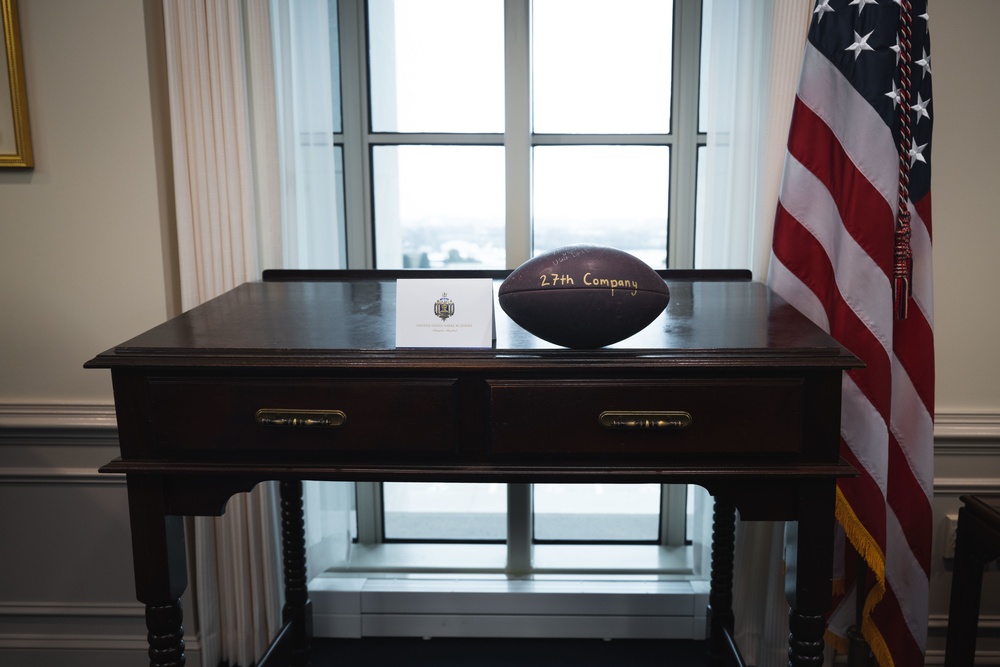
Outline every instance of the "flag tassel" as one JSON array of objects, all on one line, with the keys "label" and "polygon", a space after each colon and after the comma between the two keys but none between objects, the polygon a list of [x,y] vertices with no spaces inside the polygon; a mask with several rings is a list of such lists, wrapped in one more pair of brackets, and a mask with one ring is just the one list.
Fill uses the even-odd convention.
[{"label": "flag tassel", "polygon": [[903,320],[907,318],[909,301],[911,296],[912,254],[910,243],[911,234],[910,219],[910,213],[908,209],[904,208],[900,210],[899,219],[895,233],[894,256],[894,295],[895,315],[896,319]]}]

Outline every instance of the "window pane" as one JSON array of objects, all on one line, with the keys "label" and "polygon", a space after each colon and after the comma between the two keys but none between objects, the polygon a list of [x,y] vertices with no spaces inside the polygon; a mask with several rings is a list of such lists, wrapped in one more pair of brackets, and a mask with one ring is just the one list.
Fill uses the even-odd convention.
[{"label": "window pane", "polygon": [[506,537],[506,485],[493,483],[387,483],[383,484],[384,533],[385,540],[440,540],[470,542],[475,541],[504,541]]},{"label": "window pane", "polygon": [[370,0],[369,5],[369,53],[372,132],[503,132],[504,128],[504,17],[502,0]]},{"label": "window pane", "polygon": [[635,542],[656,542],[659,538],[660,487],[656,484],[631,485],[601,484],[535,484],[534,489],[534,540],[539,541]]},{"label": "window pane", "polygon": [[505,256],[504,155],[502,146],[442,146],[409,145],[405,146],[376,146],[373,150],[376,268],[456,268],[489,269],[504,268]]},{"label": "window pane", "polygon": [[622,0],[612,3],[601,0],[534,0],[532,37],[533,59],[533,126],[536,133],[667,133],[670,127],[670,107],[673,3],[665,0]]},{"label": "window pane", "polygon": [[656,268],[666,268],[669,171],[669,148],[653,146],[540,146],[533,149],[534,191],[533,230],[535,255],[571,243],[593,243],[614,247],[633,254]]}]

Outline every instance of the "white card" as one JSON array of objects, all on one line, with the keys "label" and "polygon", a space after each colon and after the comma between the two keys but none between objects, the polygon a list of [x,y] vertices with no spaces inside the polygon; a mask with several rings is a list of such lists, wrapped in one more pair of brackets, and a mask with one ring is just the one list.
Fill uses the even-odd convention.
[{"label": "white card", "polygon": [[493,281],[489,279],[425,279],[415,278],[396,280],[396,347],[405,348],[428,347],[489,348],[493,347]]}]

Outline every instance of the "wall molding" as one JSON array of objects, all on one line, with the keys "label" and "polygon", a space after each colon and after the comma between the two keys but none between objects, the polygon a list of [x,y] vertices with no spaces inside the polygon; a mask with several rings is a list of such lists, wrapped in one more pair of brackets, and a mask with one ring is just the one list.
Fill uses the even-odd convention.
[{"label": "wall molding", "polygon": [[[50,446],[118,447],[118,433],[114,406],[110,404],[0,404],[0,446],[37,447]],[[70,468],[57,474],[61,476],[78,477]],[[0,478],[5,477],[10,470],[0,469]],[[56,474],[52,468],[49,474]]]},{"label": "wall molding", "polygon": [[960,442],[970,442],[993,441],[994,445],[1000,440],[1000,413],[994,412],[940,412],[935,415],[934,436],[936,445],[943,445],[947,446]]},{"label": "wall molding", "polygon": [[934,495],[953,495],[957,496],[969,494],[987,494],[1000,492],[1000,477],[979,478],[965,477],[939,477],[934,479]]},{"label": "wall molding", "polygon": [[125,485],[125,475],[100,473],[94,468],[48,467],[42,468],[0,467],[0,484],[55,484],[63,486],[68,485]]},{"label": "wall molding", "polygon": [[117,426],[114,404],[108,403],[5,403],[0,403],[0,431],[9,429],[26,430],[57,430],[62,429],[85,430],[116,430]]},{"label": "wall molding", "polygon": [[[29,446],[89,446],[118,447],[118,435],[114,405],[110,403],[0,403],[0,448],[6,445]],[[1000,456],[1000,412],[972,411],[937,412],[934,426],[935,454],[946,456]],[[90,469],[63,467],[34,468],[0,467],[0,483],[115,483],[114,476],[101,475]],[[937,492],[956,494],[996,491],[1000,485],[1000,478],[937,478],[934,485]]]},{"label": "wall molding", "polygon": [[[85,403],[67,402],[63,403],[0,403],[0,429],[48,429],[113,430],[117,428],[114,403]],[[949,442],[959,440],[1000,440],[1000,411],[951,411],[935,413],[934,437],[936,442]]]}]

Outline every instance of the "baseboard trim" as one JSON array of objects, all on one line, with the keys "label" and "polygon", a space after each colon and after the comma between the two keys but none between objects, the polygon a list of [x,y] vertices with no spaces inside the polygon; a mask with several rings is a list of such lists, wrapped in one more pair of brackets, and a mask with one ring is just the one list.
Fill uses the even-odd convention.
[{"label": "baseboard trim", "polygon": [[[138,602],[108,603],[57,601],[53,602],[0,602],[0,651],[61,651],[87,653],[106,651],[140,651],[144,656],[148,649],[145,625],[145,606]],[[184,637],[186,652],[190,655],[200,653],[200,637],[195,634]],[[89,632],[100,627],[104,632]],[[0,665],[4,663],[0,656]]]},{"label": "baseboard trim", "polygon": [[12,603],[0,602],[0,617],[8,616],[17,617],[50,617],[54,616],[69,617],[93,617],[126,618],[145,617],[145,606],[140,603],[86,603],[64,602],[24,602]]},{"label": "baseboard trim", "polygon": [[[69,650],[90,651],[107,650],[120,651],[125,650],[148,651],[148,644],[145,636],[81,635],[66,635],[56,636],[48,634],[26,635],[8,636],[0,635],[0,650],[22,649],[39,650]],[[185,640],[185,650],[189,650],[188,644]]]}]

